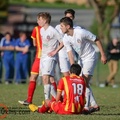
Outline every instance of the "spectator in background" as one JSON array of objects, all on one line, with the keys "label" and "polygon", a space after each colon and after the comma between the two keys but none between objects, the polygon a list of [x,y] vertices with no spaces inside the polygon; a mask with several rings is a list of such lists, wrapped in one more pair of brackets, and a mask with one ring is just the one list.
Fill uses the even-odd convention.
[{"label": "spectator in background", "polygon": [[[1,54],[1,50],[0,52],[0,85],[2,82],[2,65]],[[1,39],[4,37],[2,33],[0,33],[0,41],[1,43]]]},{"label": "spectator in background", "polygon": [[16,41],[15,47],[16,53],[16,62],[15,66],[16,70],[16,76],[15,80],[16,84],[22,83],[26,83],[26,81],[28,73],[28,53],[30,45],[30,44],[29,40],[28,40],[25,32],[21,32],[20,35],[20,39],[19,37]]},{"label": "spectator in background", "polygon": [[12,81],[14,78],[14,46],[15,40],[14,40],[9,32],[8,32],[4,34],[6,35],[4,36],[6,37],[2,38],[1,42],[1,46],[0,49],[2,50],[1,54],[3,63],[4,64],[5,72],[5,83],[7,84],[12,83]]},{"label": "spectator in background", "polygon": [[113,38],[111,42],[107,45],[107,57],[108,61],[109,75],[108,74],[107,78],[105,82],[105,86],[108,86],[110,83],[114,89],[115,87],[116,89],[117,85],[115,85],[115,77],[117,73],[118,69],[118,62],[120,58],[120,42],[119,42],[117,37],[116,37],[114,38]]}]

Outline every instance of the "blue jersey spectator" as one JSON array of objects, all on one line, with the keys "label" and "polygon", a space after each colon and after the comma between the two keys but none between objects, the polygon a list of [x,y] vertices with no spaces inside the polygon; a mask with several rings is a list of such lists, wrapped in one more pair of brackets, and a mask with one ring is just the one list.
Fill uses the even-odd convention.
[{"label": "blue jersey spectator", "polygon": [[22,83],[26,83],[26,81],[28,73],[28,53],[30,45],[30,43],[28,39],[27,38],[26,33],[22,32],[21,34],[20,32],[20,39],[19,37],[16,41],[15,47],[16,53],[16,66],[15,64],[16,72],[16,76],[15,80],[16,84]]},{"label": "blue jersey spectator", "polygon": [[12,82],[14,78],[14,46],[15,40],[14,40],[9,32],[6,33],[4,38],[2,38],[1,43],[1,48],[3,51],[1,53],[3,63],[5,71],[5,83],[7,84],[12,83]]}]

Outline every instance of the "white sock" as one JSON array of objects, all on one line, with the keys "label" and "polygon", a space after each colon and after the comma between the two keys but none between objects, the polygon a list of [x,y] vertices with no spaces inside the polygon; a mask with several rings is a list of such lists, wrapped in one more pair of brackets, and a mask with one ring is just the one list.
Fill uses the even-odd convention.
[{"label": "white sock", "polygon": [[86,99],[86,103],[84,107],[85,109],[89,109],[90,101],[90,89],[88,88],[86,88],[86,92],[85,95]]},{"label": "white sock", "polygon": [[50,99],[50,97],[51,85],[50,84],[46,84],[45,86],[44,84],[44,92],[45,100],[48,99]]},{"label": "white sock", "polygon": [[97,104],[94,97],[91,87],[90,89],[90,102],[91,106],[97,106]]},{"label": "white sock", "polygon": [[54,87],[55,86],[51,85],[51,91],[50,92],[53,97],[56,98],[57,92]]}]

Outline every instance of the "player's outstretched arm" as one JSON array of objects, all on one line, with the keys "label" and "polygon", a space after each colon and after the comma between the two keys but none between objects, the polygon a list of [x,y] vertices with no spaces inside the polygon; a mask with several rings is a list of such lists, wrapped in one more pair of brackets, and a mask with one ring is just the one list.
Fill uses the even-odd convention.
[{"label": "player's outstretched arm", "polygon": [[98,39],[95,41],[100,51],[101,57],[101,62],[104,64],[108,63],[107,62],[107,58],[105,54],[104,49],[103,49],[101,41]]},{"label": "player's outstretched arm", "polygon": [[67,51],[69,59],[71,65],[75,63],[74,56],[72,50],[69,51],[68,53]]}]

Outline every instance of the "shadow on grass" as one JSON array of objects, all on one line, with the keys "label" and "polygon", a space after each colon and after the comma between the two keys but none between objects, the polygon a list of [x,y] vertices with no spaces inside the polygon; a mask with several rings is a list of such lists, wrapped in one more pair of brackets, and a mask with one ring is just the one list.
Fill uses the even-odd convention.
[{"label": "shadow on grass", "polygon": [[96,115],[109,116],[120,116],[120,113],[94,113],[96,114],[92,113],[91,115]]},{"label": "shadow on grass", "polygon": [[101,110],[98,112],[91,113],[91,115],[96,115],[109,116],[120,116],[120,109],[119,111],[120,106],[118,105],[111,106],[105,105],[101,105]]}]

